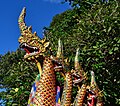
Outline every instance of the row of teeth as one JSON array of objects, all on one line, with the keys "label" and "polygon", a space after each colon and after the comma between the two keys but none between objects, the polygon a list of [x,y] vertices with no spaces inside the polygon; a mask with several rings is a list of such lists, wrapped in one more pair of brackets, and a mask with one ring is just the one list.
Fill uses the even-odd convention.
[{"label": "row of teeth", "polygon": [[76,79],[78,80],[73,80],[74,83],[78,83],[81,82],[81,79]]},{"label": "row of teeth", "polygon": [[79,78],[80,76],[78,74],[74,73],[73,74],[73,75]]},{"label": "row of teeth", "polygon": [[[37,54],[39,52],[32,52],[34,53],[29,53],[31,54],[27,53],[25,54],[24,58],[27,58],[28,56],[32,56]],[[30,60],[30,59],[29,58],[29,60]]]},{"label": "row of teeth", "polygon": [[28,55],[34,55],[38,53],[38,52],[35,51],[31,53],[29,54],[30,53],[26,53],[26,57]]},{"label": "row of teeth", "polygon": [[24,46],[35,49],[37,49],[39,48],[30,46],[25,43]]}]

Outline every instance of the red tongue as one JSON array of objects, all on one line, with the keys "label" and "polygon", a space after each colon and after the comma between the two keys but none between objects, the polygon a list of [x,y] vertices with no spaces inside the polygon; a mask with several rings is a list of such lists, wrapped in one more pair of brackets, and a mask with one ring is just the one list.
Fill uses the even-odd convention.
[{"label": "red tongue", "polygon": [[77,80],[77,78],[73,78],[76,80]]},{"label": "red tongue", "polygon": [[30,52],[25,48],[24,49],[29,55]]}]

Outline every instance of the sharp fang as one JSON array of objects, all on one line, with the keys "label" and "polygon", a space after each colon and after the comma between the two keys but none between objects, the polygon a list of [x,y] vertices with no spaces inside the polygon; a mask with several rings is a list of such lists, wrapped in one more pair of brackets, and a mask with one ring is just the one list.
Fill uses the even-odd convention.
[{"label": "sharp fang", "polygon": [[33,52],[33,54],[37,52],[33,51],[32,54]]},{"label": "sharp fang", "polygon": [[26,46],[27,46],[26,42],[25,45]]},{"label": "sharp fang", "polygon": [[77,83],[81,82],[81,79],[79,79],[75,80],[72,82]]},{"label": "sharp fang", "polygon": [[29,55],[27,52],[26,55]]},{"label": "sharp fang", "polygon": [[33,49],[38,49],[35,47],[33,47]]}]

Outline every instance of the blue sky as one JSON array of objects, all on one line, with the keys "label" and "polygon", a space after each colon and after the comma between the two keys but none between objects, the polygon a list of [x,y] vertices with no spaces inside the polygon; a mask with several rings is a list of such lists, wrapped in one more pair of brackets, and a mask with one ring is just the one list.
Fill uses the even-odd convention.
[{"label": "blue sky", "polygon": [[39,36],[42,37],[42,31],[43,27],[48,26],[49,26],[51,21],[52,21],[53,16],[55,16],[57,14],[61,13],[70,8],[70,7],[67,3],[63,4],[62,4],[59,2],[63,0],[1,0],[0,3],[0,54],[4,55],[6,53],[9,51],[16,51],[16,50],[19,46],[18,39],[20,35],[20,33],[18,25],[18,18],[21,11],[23,7],[26,7],[26,18],[25,18],[27,26],[32,25],[33,31],[36,31]]}]

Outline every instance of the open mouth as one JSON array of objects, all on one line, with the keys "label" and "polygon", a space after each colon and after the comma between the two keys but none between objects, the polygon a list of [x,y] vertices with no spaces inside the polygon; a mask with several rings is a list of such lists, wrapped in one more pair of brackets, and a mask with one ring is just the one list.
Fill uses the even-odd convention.
[{"label": "open mouth", "polygon": [[73,81],[74,84],[78,84],[79,83],[83,80],[80,75],[79,75],[75,73],[73,73],[74,80]]},{"label": "open mouth", "polygon": [[92,91],[89,89],[87,89],[88,97],[88,102],[91,103],[93,98],[95,101],[96,99],[96,94]]},{"label": "open mouth", "polygon": [[20,48],[24,49],[26,52],[26,53],[25,57],[30,56],[36,55],[36,54],[40,53],[40,50],[36,47],[29,46],[29,45],[25,43],[21,43],[20,46]]}]

